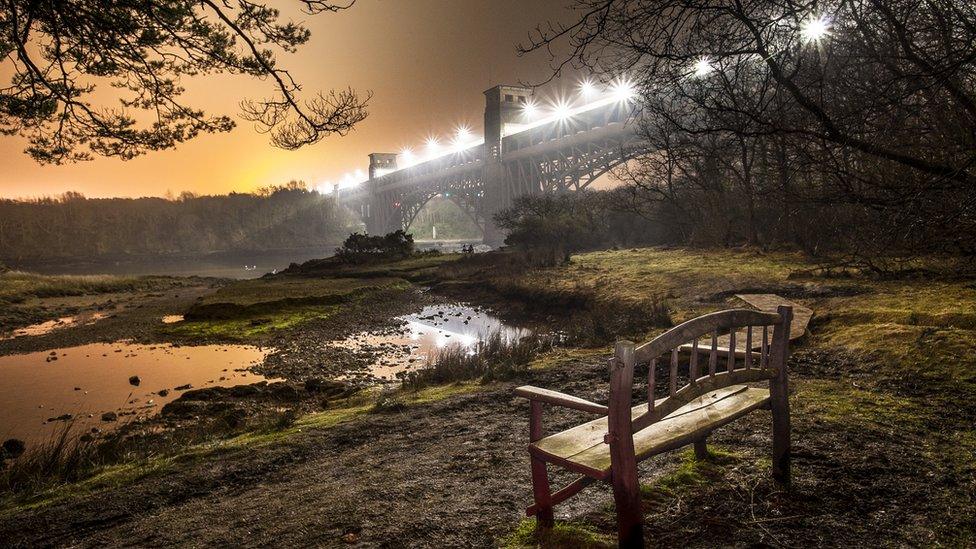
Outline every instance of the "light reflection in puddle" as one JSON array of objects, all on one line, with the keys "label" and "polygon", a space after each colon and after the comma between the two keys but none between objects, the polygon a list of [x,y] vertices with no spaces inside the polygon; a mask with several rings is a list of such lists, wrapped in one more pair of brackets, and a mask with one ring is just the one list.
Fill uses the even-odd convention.
[{"label": "light reflection in puddle", "polygon": [[[267,351],[251,346],[219,345],[198,346],[140,345],[123,343],[105,344],[100,343],[48,351],[0,357],[0,440],[13,437],[35,442],[46,440],[62,425],[61,421],[47,422],[49,418],[72,414],[80,431],[95,427],[106,430],[137,417],[153,415],[165,404],[179,397],[182,391],[174,389],[189,384],[196,388],[208,386],[231,386],[258,382],[266,378],[243,370],[263,360]],[[101,422],[103,412],[118,412],[119,422]],[[129,383],[130,376],[139,376],[138,386]]]},{"label": "light reflection in puddle", "polygon": [[96,312],[92,313],[85,313],[74,316],[69,316],[27,326],[5,334],[0,334],[0,340],[4,340],[27,336],[36,336],[45,335],[59,329],[68,328],[68,327],[89,325],[109,316],[108,312]]},{"label": "light reflection in puddle", "polygon": [[406,323],[401,329],[382,332],[365,332],[353,335],[338,344],[353,351],[371,350],[379,353],[379,358],[371,370],[371,375],[385,379],[394,379],[397,373],[424,367],[430,361],[435,359],[438,351],[454,344],[474,353],[478,342],[495,333],[505,340],[519,339],[530,332],[509,325],[479,308],[459,304],[426,306],[418,313],[398,317]]}]

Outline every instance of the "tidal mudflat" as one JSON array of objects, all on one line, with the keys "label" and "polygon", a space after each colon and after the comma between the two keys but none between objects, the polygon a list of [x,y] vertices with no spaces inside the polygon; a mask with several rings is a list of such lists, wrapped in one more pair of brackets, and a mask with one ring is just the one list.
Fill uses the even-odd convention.
[{"label": "tidal mudflat", "polygon": [[0,386],[0,438],[19,438],[30,443],[46,440],[65,422],[73,422],[78,430],[106,429],[154,415],[167,403],[179,397],[183,390],[213,386],[229,386],[265,380],[263,376],[249,372],[248,368],[264,359],[266,351],[254,346],[233,345],[175,346],[169,344],[96,343],[80,346],[0,357],[0,374],[4,381]]}]

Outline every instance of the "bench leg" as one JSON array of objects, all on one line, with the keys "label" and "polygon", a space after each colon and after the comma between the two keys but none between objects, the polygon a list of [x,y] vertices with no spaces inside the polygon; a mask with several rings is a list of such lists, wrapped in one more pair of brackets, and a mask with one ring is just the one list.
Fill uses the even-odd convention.
[{"label": "bench leg", "polygon": [[612,479],[618,526],[618,543],[620,548],[644,548],[642,525],[642,516],[640,490],[636,467],[636,461],[632,456],[628,467],[620,467],[612,473]]},{"label": "bench leg", "polygon": [[536,515],[537,529],[542,529],[547,530],[552,528],[554,524],[552,496],[547,470],[547,466],[544,460],[533,457],[531,459],[531,469],[534,501],[537,510]]},{"label": "bench leg", "polygon": [[774,480],[783,487],[789,488],[791,481],[791,453],[790,418],[788,398],[785,387],[773,385],[771,404],[773,429],[773,441],[772,472]]},{"label": "bench leg", "polygon": [[706,439],[704,438],[694,441],[694,454],[697,461],[703,461],[709,459],[709,453],[707,447]]}]

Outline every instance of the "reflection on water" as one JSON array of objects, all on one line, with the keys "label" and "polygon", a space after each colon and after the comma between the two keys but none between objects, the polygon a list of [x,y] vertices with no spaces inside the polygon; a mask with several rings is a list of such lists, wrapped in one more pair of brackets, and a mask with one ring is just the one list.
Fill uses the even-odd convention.
[{"label": "reflection on water", "polygon": [[73,326],[93,324],[99,320],[108,317],[110,313],[100,312],[94,312],[92,313],[85,313],[74,316],[64,317],[20,328],[8,333],[0,334],[0,340],[11,339],[24,336],[36,336],[45,335],[56,330]]},{"label": "reflection on water", "polygon": [[477,343],[492,334],[497,333],[505,340],[517,339],[529,332],[506,324],[496,317],[487,313],[482,309],[461,304],[426,306],[419,313],[398,317],[406,324],[401,328],[393,331],[379,332],[364,332],[351,336],[339,344],[354,351],[367,350],[378,351],[380,356],[371,373],[376,377],[392,379],[400,372],[424,367],[428,362],[435,359],[438,350],[454,345],[474,351]]},{"label": "reflection on water", "polygon": [[176,257],[145,260],[103,261],[73,263],[69,261],[8,263],[7,267],[45,274],[80,274],[147,275],[200,276],[243,279],[256,278],[268,273],[285,269],[290,264],[331,256],[334,252],[333,246],[320,249],[272,252],[211,254],[194,257]]},{"label": "reflection on water", "polygon": [[[147,346],[122,343],[106,344],[99,343],[50,351],[0,357],[0,439],[13,437],[35,442],[47,439],[64,420],[47,421],[69,415],[85,430],[95,427],[105,430],[123,422],[157,413],[164,404],[177,398],[188,384],[196,388],[207,386],[230,386],[261,381],[263,377],[244,370],[264,359],[266,351],[251,346],[215,345],[193,347],[162,345]],[[101,415],[113,411],[119,416],[117,422],[102,422]]]}]

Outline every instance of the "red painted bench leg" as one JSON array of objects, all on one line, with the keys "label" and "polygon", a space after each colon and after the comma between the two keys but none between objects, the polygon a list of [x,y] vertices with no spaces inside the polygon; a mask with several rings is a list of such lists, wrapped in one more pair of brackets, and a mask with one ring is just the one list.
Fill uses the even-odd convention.
[{"label": "red painted bench leg", "polygon": [[537,528],[547,530],[552,528],[554,523],[551,488],[549,482],[546,462],[535,457],[531,457],[531,468],[534,499],[537,511],[536,516]]}]

